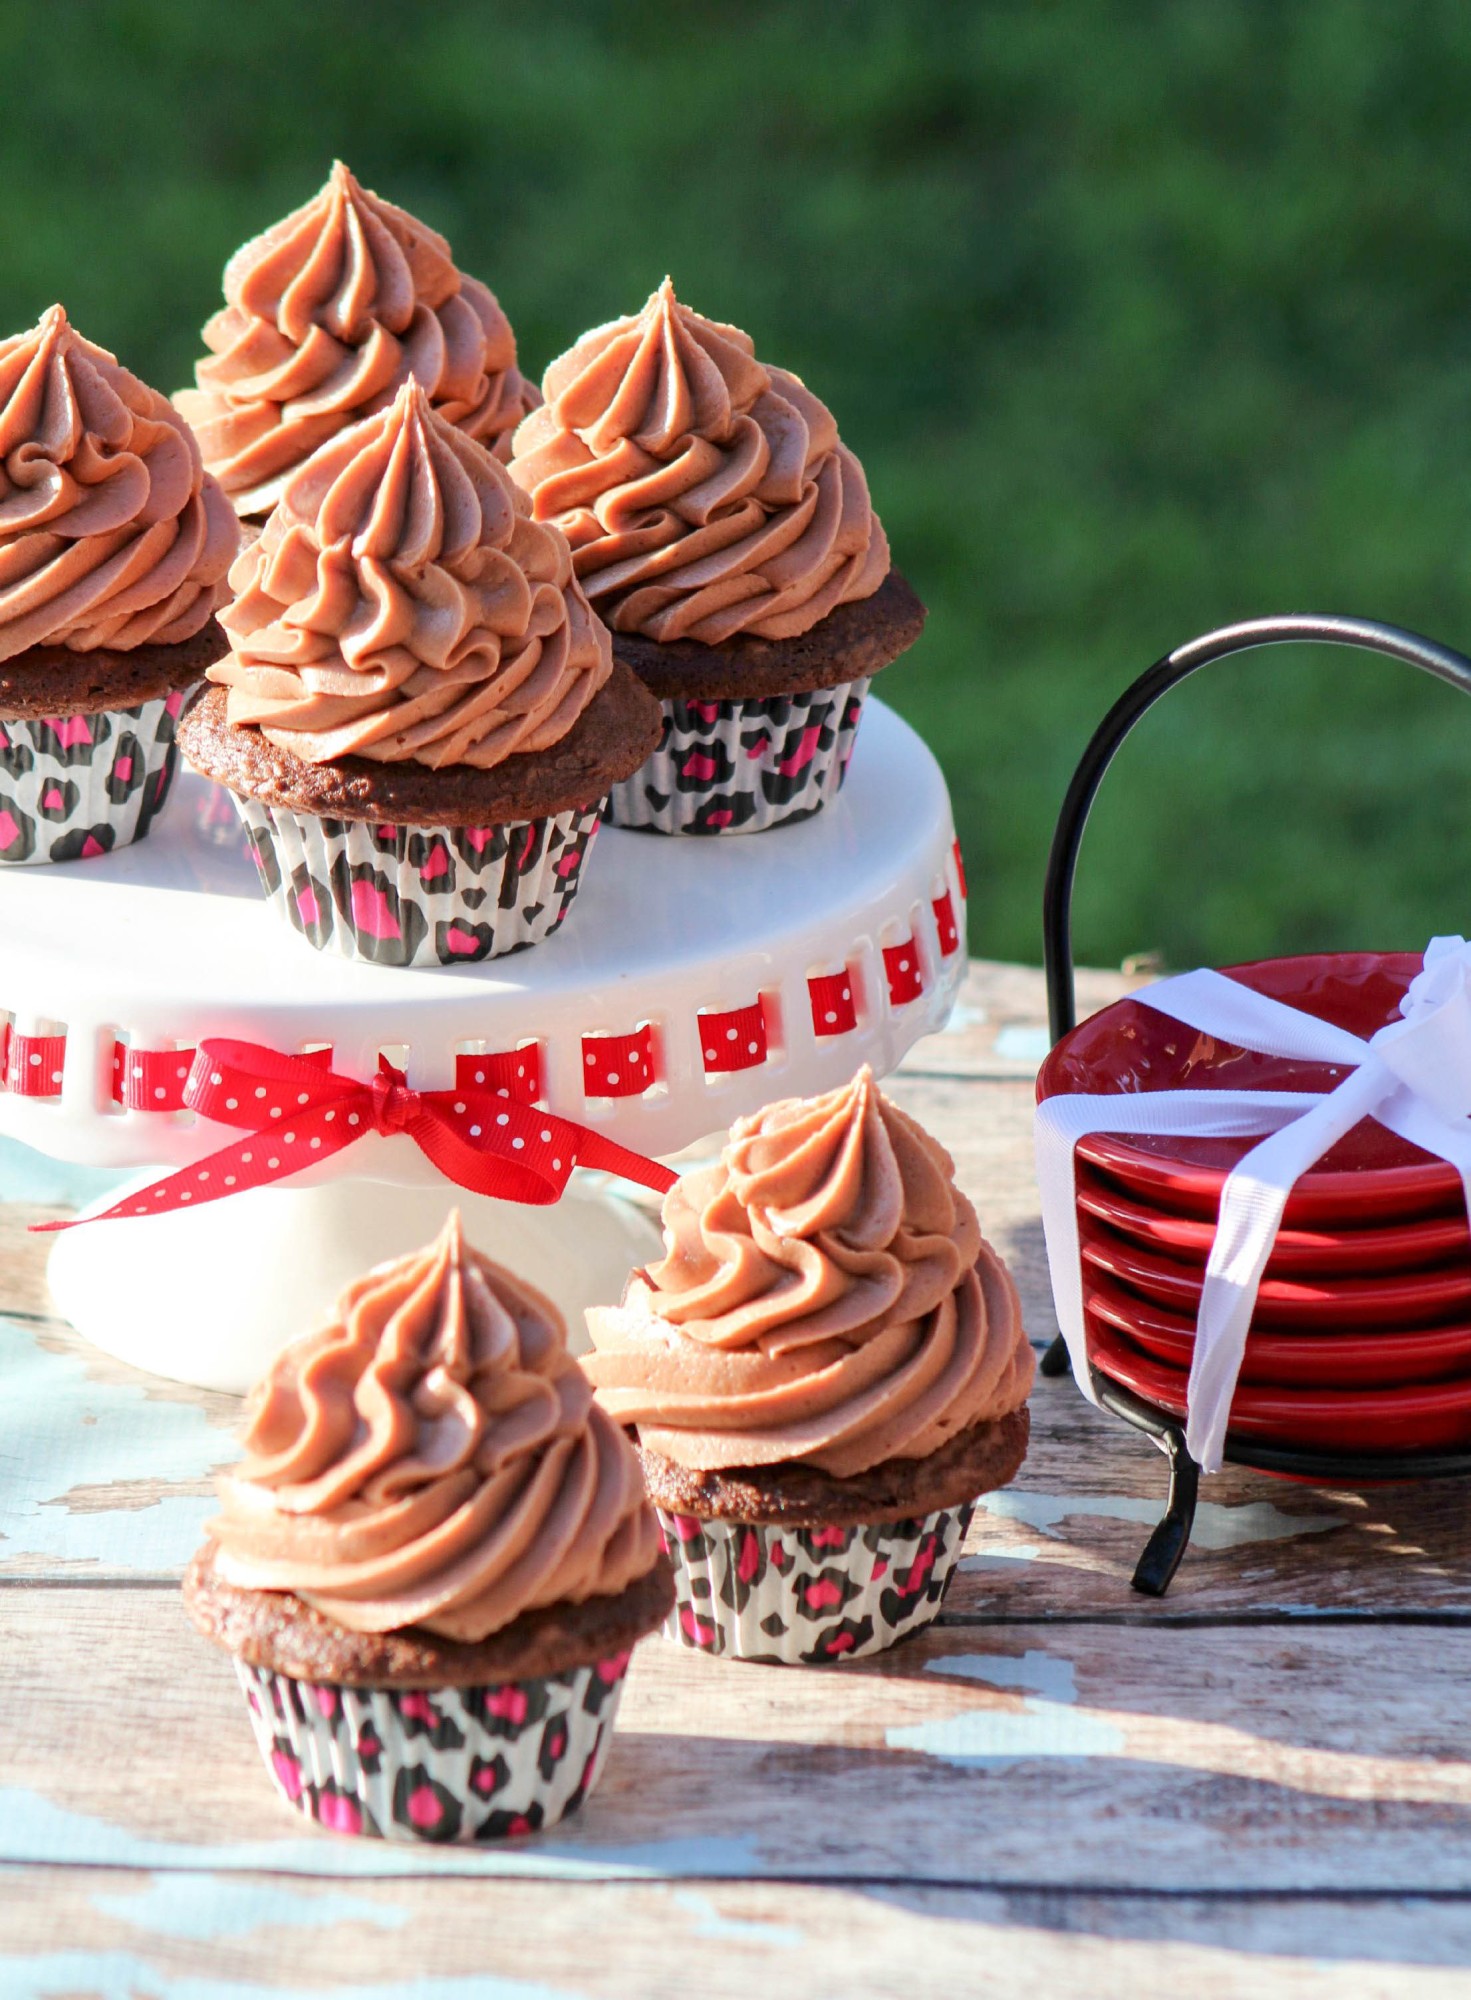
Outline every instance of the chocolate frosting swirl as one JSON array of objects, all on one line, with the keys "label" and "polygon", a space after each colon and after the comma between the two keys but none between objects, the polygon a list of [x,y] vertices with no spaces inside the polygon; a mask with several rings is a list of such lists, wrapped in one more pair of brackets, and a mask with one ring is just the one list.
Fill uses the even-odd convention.
[{"label": "chocolate frosting swirl", "polygon": [[566,1349],[562,1318],[550,1301],[465,1245],[457,1212],[434,1245],[371,1272],[343,1292],[331,1323],[285,1348],[250,1398],[242,1462],[219,1478],[222,1513],[207,1529],[218,1543],[217,1572],[240,1587],[292,1592],[349,1631],[390,1632],[413,1626],[456,1640],[479,1641],[532,1609],[617,1594],[656,1565],[661,1545],[635,1453],[621,1430],[594,1403],[588,1382]]},{"label": "chocolate frosting swirl", "polygon": [[505,455],[515,423],[538,402],[537,390],[517,371],[514,333],[488,287],[456,270],[447,241],[418,220],[363,187],[340,161],[319,195],[234,253],[224,273],[225,308],[209,321],[202,336],[212,355],[196,365],[197,389],[181,391],[174,400],[197,430],[204,456],[241,515],[263,515],[275,503],[285,477],[337,430],[382,408],[410,376],[420,382],[448,420]]},{"label": "chocolate frosting swirl", "polygon": [[677,302],[668,278],[638,316],[594,329],[547,370],[544,403],[517,429],[511,463],[512,475],[534,496],[536,518],[556,521],[566,533],[589,596],[612,628],[666,642],[686,638],[714,645],[742,632],[777,640],[805,633],[837,605],[873,595],[889,570],[889,551],[859,461],[839,440],[832,415],[795,375],[757,362],[751,339],[738,329],[705,319]]},{"label": "chocolate frosting swirl", "polygon": [[944,1150],[881,1094],[867,1066],[850,1085],[817,1099],[783,1101],[736,1123],[718,1166],[684,1176],[665,1199],[665,1260],[633,1275],[621,1307],[588,1313],[595,1351],[584,1363],[604,1408],[621,1424],[637,1424],[642,1443],[680,1465],[705,1471],[799,1461],[846,1478],[887,1460],[925,1458],[965,1428],[1017,1409],[1027,1397],[1035,1370],[1015,1288],[1002,1260],[986,1242]]},{"label": "chocolate frosting swirl", "polygon": [[0,341],[0,661],[40,645],[60,645],[78,652],[172,644],[193,637],[211,617],[238,540],[238,526],[216,482],[204,472],[196,440],[169,402],[76,332],[58,304],[28,333]]},{"label": "chocolate frosting swirl", "polygon": [[492,767],[512,755],[547,749],[566,735],[612,672],[610,640],[574,577],[567,544],[557,529],[531,522],[529,503],[489,452],[433,409],[422,387],[410,380],[387,411],[339,434],[293,476],[258,541],[243,551],[229,573],[236,600],[221,615],[233,652],[209,671],[227,689],[230,723],[259,726],[269,740],[313,764],[355,755],[378,762]]}]

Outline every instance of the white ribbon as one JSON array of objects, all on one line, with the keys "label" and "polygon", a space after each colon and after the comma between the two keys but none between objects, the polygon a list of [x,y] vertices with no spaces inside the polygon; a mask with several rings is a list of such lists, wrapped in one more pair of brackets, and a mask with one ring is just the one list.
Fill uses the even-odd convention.
[{"label": "white ribbon", "polygon": [[1401,1015],[1367,1041],[1207,969],[1164,980],[1129,997],[1198,1031],[1241,1048],[1350,1071],[1332,1092],[1189,1090],[1055,1096],[1038,1105],[1035,1128],[1037,1170],[1055,1305],[1077,1382],[1091,1400],[1098,1401],[1087,1361],[1075,1165],[1076,1142],[1089,1133],[1226,1137],[1270,1134],[1243,1157],[1225,1181],[1199,1307],[1187,1394],[1187,1447],[1205,1471],[1219,1470],[1233,1397],[1257,1294],[1291,1188],[1342,1136],[1370,1116],[1399,1137],[1457,1167],[1471,1208],[1471,946],[1459,936],[1432,939],[1400,1007]]}]

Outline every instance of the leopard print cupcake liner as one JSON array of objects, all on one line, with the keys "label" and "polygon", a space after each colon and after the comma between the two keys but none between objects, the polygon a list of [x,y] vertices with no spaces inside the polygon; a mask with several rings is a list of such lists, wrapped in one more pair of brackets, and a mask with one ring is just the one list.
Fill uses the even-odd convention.
[{"label": "leopard print cupcake liner", "polygon": [[605,814],[611,825],[666,834],[711,835],[757,832],[812,816],[837,795],[845,778],[869,682],[861,678],[829,689],[764,699],[711,701],[675,699],[663,701],[664,727],[658,747],[633,776],[611,788]]},{"label": "leopard print cupcake liner", "polygon": [[630,1654],[625,1652],[560,1675],[493,1685],[431,1690],[369,1689],[309,1683],[235,1660],[258,1748],[279,1793],[301,1814],[336,1833],[443,1844],[490,1841],[547,1828],[578,1808],[597,1784],[606,1760]]},{"label": "leopard print cupcake liner", "polygon": [[400,967],[469,964],[528,948],[551,936],[564,920],[578,891],[589,845],[599,822],[600,804],[509,826],[440,828],[388,825],[301,815],[232,793],[248,832],[258,872],[271,906],[316,949],[360,961]]},{"label": "leopard print cupcake liner", "polygon": [[664,1634],[698,1651],[745,1660],[794,1665],[818,1665],[875,1654],[929,1623],[937,1615],[974,1511],[973,1503],[914,1519],[863,1526],[798,1528],[711,1521],[659,1511],[664,1541],[674,1567],[677,1597]]},{"label": "leopard print cupcake liner", "polygon": [[175,725],[187,695],[179,691],[128,708],[54,718],[0,720],[0,864],[29,865],[92,858],[144,838],[166,801],[176,768]]}]

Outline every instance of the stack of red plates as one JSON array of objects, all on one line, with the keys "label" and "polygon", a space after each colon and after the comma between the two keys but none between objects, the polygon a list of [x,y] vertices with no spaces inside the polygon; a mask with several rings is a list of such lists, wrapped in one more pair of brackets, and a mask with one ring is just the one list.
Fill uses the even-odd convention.
[{"label": "stack of red plates", "polygon": [[[1460,1177],[1455,1169],[1366,1120],[1340,1141],[1294,1189],[1259,1295],[1229,1425],[1233,1435],[1316,1452],[1396,1454],[1471,1449],[1471,1241]],[[1196,1314],[1223,1181],[1254,1141],[1099,1134],[1081,1140],[1077,1149],[1077,1189],[1088,1349],[1097,1371],[1175,1415],[1184,1415]],[[1052,1050],[1038,1078],[1038,1099],[1066,1093],[1211,1088],[1326,1091],[1343,1079],[1343,1069],[1248,1052],[1198,1033],[1130,999],[1082,1022]],[[1357,953],[1270,960],[1228,969],[1241,983],[1366,1038],[1399,1014],[1399,1001],[1423,962],[1418,954]]]}]

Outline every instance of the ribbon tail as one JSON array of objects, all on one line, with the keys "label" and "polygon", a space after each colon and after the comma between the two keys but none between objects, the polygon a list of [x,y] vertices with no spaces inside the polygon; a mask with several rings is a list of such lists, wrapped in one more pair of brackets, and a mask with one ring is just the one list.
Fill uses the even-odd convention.
[{"label": "ribbon tail", "polygon": [[1394,1079],[1372,1055],[1358,1071],[1296,1121],[1266,1138],[1240,1161],[1223,1186],[1217,1229],[1206,1268],[1187,1391],[1186,1448],[1205,1472],[1220,1470],[1230,1413],[1259,1290],[1292,1186],[1325,1152],[1396,1089]]},{"label": "ribbon tail", "polygon": [[586,1131],[582,1134],[576,1163],[583,1168],[605,1171],[665,1195],[678,1179],[677,1173],[658,1161],[637,1153],[595,1132]]},{"label": "ribbon tail", "polygon": [[1076,1204],[1076,1142],[1093,1128],[1084,1101],[1074,1096],[1045,1099],[1037,1108],[1034,1129],[1035,1167],[1041,1202],[1045,1245],[1058,1324],[1068,1350],[1072,1373],[1077,1386],[1090,1401],[1098,1402],[1088,1363],[1080,1244]]},{"label": "ribbon tail", "polygon": [[[286,1148],[267,1133],[254,1132],[174,1173],[131,1193],[98,1214],[30,1224],[31,1233],[54,1233],[107,1220],[138,1219],[183,1208],[196,1208],[290,1177],[344,1149],[360,1134],[326,1121],[323,1111],[300,1113],[294,1121],[309,1156],[303,1158],[298,1147]],[[320,1139],[320,1146],[310,1145],[313,1138]]]},{"label": "ribbon tail", "polygon": [[1067,1346],[1076,1383],[1084,1395],[1097,1402],[1087,1355],[1086,1322],[1076,1195],[1076,1144],[1093,1132],[1147,1135],[1243,1137],[1274,1130],[1297,1119],[1324,1100],[1316,1094],[1281,1092],[1181,1091],[1131,1094],[1069,1094],[1046,1099],[1037,1106],[1034,1128],[1036,1167],[1048,1261],[1058,1322]]},{"label": "ribbon tail", "polygon": [[[527,1106],[500,1104],[467,1131],[447,1118],[441,1100],[431,1098],[405,1128],[432,1164],[449,1179],[472,1192],[531,1205],[548,1205],[560,1200],[574,1166],[591,1166],[664,1193],[678,1177],[668,1168],[571,1121]],[[470,1132],[482,1143],[471,1143]],[[464,1101],[454,1108],[463,1113]]]},{"label": "ribbon tail", "polygon": [[[1291,1182],[1306,1166],[1289,1173],[1286,1186],[1261,1177],[1270,1171],[1270,1162],[1257,1161],[1271,1141],[1246,1156],[1223,1188],[1217,1228],[1201,1294],[1187,1394],[1186,1444],[1191,1455],[1207,1473],[1220,1470],[1229,1418],[1262,1277],[1276,1239]],[[1296,1136],[1297,1126],[1273,1139]]]},{"label": "ribbon tail", "polygon": [[[480,1148],[469,1143],[432,1110],[411,1118],[404,1129],[432,1165],[447,1179],[468,1192],[527,1205],[551,1205],[560,1198],[571,1164],[570,1155],[560,1175],[550,1170],[550,1163],[539,1164],[535,1157],[519,1158],[495,1146]],[[520,1109],[510,1115],[521,1117]]]}]

